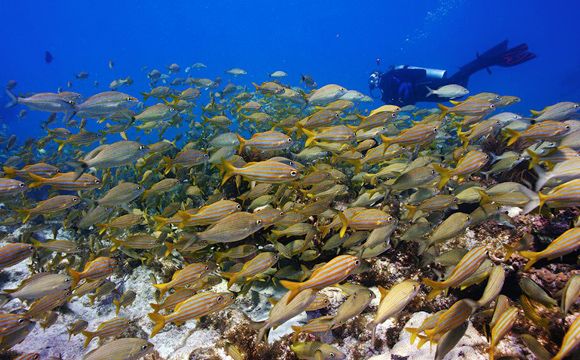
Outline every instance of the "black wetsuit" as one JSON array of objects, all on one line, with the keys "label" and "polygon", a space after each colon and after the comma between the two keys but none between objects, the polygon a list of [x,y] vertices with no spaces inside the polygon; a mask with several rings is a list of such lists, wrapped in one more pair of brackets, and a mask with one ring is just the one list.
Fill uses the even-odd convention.
[{"label": "black wetsuit", "polygon": [[535,58],[536,55],[528,51],[527,44],[521,44],[508,50],[508,41],[506,40],[478,56],[475,60],[461,67],[459,71],[447,78],[444,71],[439,71],[440,76],[431,76],[428,69],[405,66],[399,66],[384,73],[378,73],[378,83],[371,84],[371,91],[376,87],[380,89],[382,101],[388,104],[403,106],[425,101],[438,102],[445,100],[433,94],[428,96],[429,88],[434,89],[450,84],[457,84],[466,87],[470,76],[477,71],[484,69],[490,72],[489,67],[494,66],[511,67]]}]

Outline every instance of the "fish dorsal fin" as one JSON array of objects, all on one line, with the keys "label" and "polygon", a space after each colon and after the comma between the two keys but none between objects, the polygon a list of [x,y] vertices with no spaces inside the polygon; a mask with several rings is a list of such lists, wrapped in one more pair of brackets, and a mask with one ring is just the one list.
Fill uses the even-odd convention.
[{"label": "fish dorsal fin", "polygon": [[381,302],[383,298],[386,297],[389,292],[390,291],[386,289],[379,285],[378,288],[379,291],[381,295]]}]

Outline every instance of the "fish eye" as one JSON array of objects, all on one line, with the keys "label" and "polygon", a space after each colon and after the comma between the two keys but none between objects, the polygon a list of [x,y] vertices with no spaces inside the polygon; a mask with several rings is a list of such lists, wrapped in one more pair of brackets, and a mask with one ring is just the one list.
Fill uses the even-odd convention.
[{"label": "fish eye", "polygon": [[17,320],[18,324],[21,324],[25,322],[25,319],[23,318],[21,318]]},{"label": "fish eye", "polygon": [[19,185],[19,187],[24,188],[25,184],[23,183],[19,183],[18,187]]},{"label": "fish eye", "polygon": [[466,218],[467,221],[471,221],[471,216],[468,215]]},{"label": "fish eye", "polygon": [[290,143],[293,141],[291,140],[293,139],[289,138],[286,140]]},{"label": "fish eye", "polygon": [[224,298],[220,295],[221,296],[218,296],[216,300],[218,301],[216,302],[221,302],[223,299]]},{"label": "fish eye", "polygon": [[568,126],[567,124],[565,127],[566,130],[569,130],[570,128],[569,124]]},{"label": "fish eye", "polygon": [[236,207],[239,211],[241,209],[241,205],[239,204],[237,204]]},{"label": "fish eye", "polygon": [[95,184],[99,184],[100,182],[100,180],[99,179],[95,179],[94,182]]},{"label": "fish eye", "polygon": [[256,225],[261,225],[262,224],[262,220],[261,219],[257,219],[259,220],[256,220]]},{"label": "fish eye", "polygon": [[137,190],[141,190],[141,186],[139,184],[136,188]]},{"label": "fish eye", "polygon": [[360,265],[360,260],[358,259],[357,258],[354,262],[354,263],[356,266]]},{"label": "fish eye", "polygon": [[208,154],[204,154],[203,156],[204,158],[208,158],[210,156]]},{"label": "fish eye", "polygon": [[67,278],[63,281],[68,282],[72,281],[71,280],[70,278]]},{"label": "fish eye", "polygon": [[329,352],[329,356],[332,358],[336,357],[335,356],[335,354],[331,352],[330,354]]},{"label": "fish eye", "polygon": [[436,171],[435,173],[435,170],[431,170],[431,174],[434,175],[435,175]]},{"label": "fish eye", "polygon": [[280,212],[279,215],[280,216],[284,216],[285,215],[284,212]]},{"label": "fish eye", "polygon": [[145,148],[145,146],[144,145],[140,145],[139,148],[139,150],[144,150]]},{"label": "fish eye", "polygon": [[148,345],[143,345],[141,348],[142,350],[146,350],[148,347]]},{"label": "fish eye", "polygon": [[397,116],[397,113],[392,113],[391,117],[394,118],[398,117]]},{"label": "fish eye", "polygon": [[131,97],[126,97],[125,100],[128,101],[133,101],[133,98]]},{"label": "fish eye", "polygon": [[507,210],[503,212],[505,215],[509,215],[509,210],[508,212]]},{"label": "fish eye", "polygon": [[290,174],[293,178],[294,177],[297,175],[297,172],[295,171],[291,171]]},{"label": "fish eye", "polygon": [[438,130],[436,129],[438,128],[434,128],[433,131],[435,133],[437,133]]},{"label": "fish eye", "polygon": [[494,104],[490,104],[489,108],[490,107],[492,109],[496,108],[495,107],[495,105]]},{"label": "fish eye", "polygon": [[206,265],[205,268],[205,270],[209,270],[210,266],[209,268],[209,265]]}]

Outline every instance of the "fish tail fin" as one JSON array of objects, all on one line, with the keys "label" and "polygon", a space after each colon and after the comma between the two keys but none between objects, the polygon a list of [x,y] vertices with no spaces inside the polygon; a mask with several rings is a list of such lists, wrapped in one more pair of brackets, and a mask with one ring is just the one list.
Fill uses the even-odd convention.
[{"label": "fish tail fin", "polygon": [[22,223],[27,223],[31,216],[31,211],[27,209],[17,209],[16,211],[22,215],[23,217]]},{"label": "fish tail fin", "polygon": [[491,345],[490,344],[488,352],[489,356],[489,360],[494,360],[494,347],[495,346]]},{"label": "fish tail fin", "polygon": [[163,283],[159,284],[153,284],[154,287],[160,291],[160,293],[159,297],[161,298],[165,294],[168,289],[167,290],[167,285],[166,283]]},{"label": "fish tail fin", "polygon": [[166,175],[171,171],[173,166],[173,162],[171,158],[167,156],[163,157],[163,159],[165,165],[164,174]]},{"label": "fish tail fin", "polygon": [[119,239],[115,238],[111,238],[112,243],[113,241],[113,245],[110,249],[111,252],[115,252],[120,246],[122,242]]},{"label": "fish tail fin", "polygon": [[10,99],[10,102],[5,105],[5,108],[10,108],[15,106],[18,104],[18,100],[17,98],[10,90],[6,89],[5,90],[5,91],[7,95]]},{"label": "fish tail fin", "polygon": [[469,131],[463,132],[461,123],[458,123],[457,126],[457,134],[460,139],[462,143],[463,149],[467,149],[469,142],[468,134],[470,133]]},{"label": "fish tail fin", "polygon": [[287,303],[290,303],[294,297],[300,293],[302,283],[298,282],[294,282],[285,280],[280,280],[280,284],[291,292],[288,298]]},{"label": "fish tail fin", "polygon": [[520,251],[519,254],[524,257],[528,259],[529,259],[524,268],[524,272],[530,269],[540,258],[541,252],[527,251]]},{"label": "fish tail fin", "polygon": [[529,149],[526,149],[526,151],[530,158],[529,162],[529,166],[528,169],[530,170],[539,164],[540,160],[540,156],[535,152]]},{"label": "fish tail fin", "polygon": [[12,167],[6,166],[3,167],[3,172],[5,173],[5,177],[9,177],[10,178],[14,177],[16,174],[16,169]]},{"label": "fish tail fin", "polygon": [[166,252],[165,250],[164,257],[170,256],[169,255],[173,252],[174,248],[174,243],[166,241],[165,243],[164,241],[165,248],[166,246]]},{"label": "fish tail fin", "polygon": [[156,230],[159,230],[166,226],[169,222],[169,218],[163,217],[158,215],[154,215],[153,218],[153,219],[156,223]]},{"label": "fish tail fin", "polygon": [[156,303],[151,303],[149,304],[152,309],[153,309],[154,313],[158,313],[161,309],[161,305]]},{"label": "fish tail fin", "polygon": [[121,305],[120,301],[119,299],[115,299],[114,298],[113,303],[115,306],[115,314],[118,315],[120,311]]},{"label": "fish tail fin", "polygon": [[408,219],[412,220],[416,214],[417,210],[417,206],[409,205],[410,204],[405,204],[404,206],[408,211],[407,215],[407,219]]},{"label": "fish tail fin", "polygon": [[435,90],[432,89],[428,86],[426,86],[426,87],[428,91],[427,95],[425,96],[428,97],[430,96],[433,95]]},{"label": "fish tail fin", "polygon": [[267,338],[268,334],[268,330],[271,328],[268,326],[262,326],[259,330],[257,340],[260,342],[264,340],[264,338]]},{"label": "fish tail fin", "polygon": [[383,154],[386,153],[387,148],[390,146],[393,140],[393,138],[385,136],[386,135],[380,135],[381,139],[384,145],[384,149]]},{"label": "fish tail fin", "polygon": [[349,222],[345,215],[342,212],[338,214],[342,224],[339,234],[341,238],[345,236],[349,223]]},{"label": "fish tail fin", "polygon": [[512,129],[507,128],[503,130],[508,134],[509,139],[507,143],[507,146],[510,146],[517,142],[521,136],[521,133],[517,131]]},{"label": "fish tail fin", "polygon": [[236,167],[230,162],[224,159],[222,159],[222,165],[224,169],[224,173],[223,178],[221,183],[222,187],[232,176],[236,175]]},{"label": "fish tail fin", "polygon": [[151,95],[150,93],[145,92],[141,92],[144,101],[147,101]]},{"label": "fish tail fin", "polygon": [[539,208],[539,212],[541,212],[541,210],[546,201],[547,201],[549,197],[550,196],[541,192],[538,192],[539,203],[538,204]]},{"label": "fish tail fin", "polygon": [[423,278],[422,281],[425,285],[430,287],[434,289],[435,290],[440,290],[444,288],[446,286],[441,282],[437,281],[427,278]]},{"label": "fish tail fin", "polygon": [[543,111],[531,110],[530,109],[530,113],[534,116],[537,116],[541,114],[542,112]]},{"label": "fish tail fin", "polygon": [[309,147],[311,145],[315,142],[316,133],[310,130],[303,128],[302,127],[302,131],[307,137],[307,138],[305,142],[305,147]]},{"label": "fish tail fin", "polygon": [[79,283],[80,279],[80,272],[77,271],[69,267],[68,272],[72,279],[71,284],[71,289],[73,288]]},{"label": "fish tail fin", "polygon": [[33,173],[28,172],[27,174],[30,178],[34,180],[34,182],[30,183],[28,186],[31,188],[33,188],[41,186],[47,181],[47,179]]},{"label": "fish tail fin", "polygon": [[66,143],[65,140],[59,139],[54,139],[55,142],[59,145],[57,149],[57,153],[58,152],[62,151],[63,148]]},{"label": "fish tail fin", "polygon": [[101,235],[107,231],[108,225],[104,223],[102,224],[96,224],[96,226],[99,230],[98,231],[99,235]]},{"label": "fish tail fin", "polygon": [[94,332],[84,330],[80,333],[86,337],[83,347],[86,348],[90,343],[95,336],[97,334]]},{"label": "fish tail fin", "polygon": [[89,167],[87,163],[83,161],[79,160],[74,160],[76,161],[69,161],[66,163],[74,168],[75,175],[73,181],[76,181],[88,168]]},{"label": "fish tail fin", "polygon": [[447,107],[441,104],[437,104],[438,107],[441,111],[441,113],[439,117],[439,120],[443,120],[448,113],[449,111],[449,107]]},{"label": "fish tail fin", "polygon": [[430,291],[427,296],[427,300],[432,300],[434,299],[441,294],[446,294],[446,289],[434,289]]},{"label": "fish tail fin", "polygon": [[227,289],[228,287],[228,289],[237,282],[238,278],[237,274],[233,273],[235,274],[232,274],[228,281]]},{"label": "fish tail fin", "polygon": [[403,329],[411,334],[410,340],[410,344],[413,344],[415,341],[417,337],[419,330],[418,328],[407,327],[407,328]]},{"label": "fish tail fin", "polygon": [[442,189],[447,183],[450,179],[452,170],[444,168],[444,167],[438,164],[433,164],[433,166],[434,170],[438,172],[440,176],[440,180],[438,186],[439,189]]},{"label": "fish tail fin", "polygon": [[429,338],[427,336],[419,335],[418,334],[419,340],[420,338],[418,345],[417,344],[417,349],[420,349],[425,343],[429,341]]},{"label": "fish tail fin", "polygon": [[153,312],[155,313],[149,313],[148,315],[150,319],[154,322],[154,326],[149,337],[151,338],[153,337],[163,329],[165,325],[165,318],[163,315]]},{"label": "fish tail fin", "polygon": [[246,143],[246,140],[238,134],[236,133],[237,138],[240,144],[239,145],[238,153],[241,154],[242,154],[243,151]]}]

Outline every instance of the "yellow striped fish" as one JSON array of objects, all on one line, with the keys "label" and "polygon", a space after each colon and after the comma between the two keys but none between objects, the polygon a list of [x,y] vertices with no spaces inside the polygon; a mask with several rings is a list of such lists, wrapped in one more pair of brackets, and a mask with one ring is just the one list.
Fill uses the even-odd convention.
[{"label": "yellow striped fish", "polygon": [[4,336],[8,335],[25,328],[31,324],[31,320],[22,315],[9,313],[0,313],[0,336]]},{"label": "yellow striped fish", "polygon": [[500,316],[495,324],[491,330],[491,339],[489,349],[489,356],[490,360],[494,360],[494,351],[496,346],[501,340],[511,329],[516,319],[518,313],[518,309],[512,306],[505,310]]},{"label": "yellow striped fish", "polygon": [[34,250],[34,246],[30,244],[20,243],[10,243],[0,247],[0,270],[17,264],[31,256]]},{"label": "yellow striped fish", "polygon": [[268,131],[264,132],[256,133],[248,140],[244,139],[244,138],[237,134],[236,134],[240,144],[239,147],[239,153],[243,153],[244,147],[251,147],[263,151],[268,151],[283,150],[288,148],[292,146],[293,142],[292,138],[280,132],[276,131]]},{"label": "yellow striped fish", "polygon": [[308,137],[305,143],[305,148],[315,144],[320,141],[335,142],[344,142],[349,143],[355,141],[355,133],[348,127],[344,125],[335,126],[323,128],[316,132],[305,129],[301,129],[303,133]]},{"label": "yellow striped fish", "polygon": [[432,142],[435,138],[437,134],[439,124],[424,124],[420,123],[410,128],[403,130],[400,134],[395,137],[388,137],[384,135],[381,135],[385,150],[391,145],[396,144],[403,146],[419,145],[426,144]]},{"label": "yellow striped fish", "polygon": [[440,316],[436,324],[432,329],[428,329],[424,331],[430,342],[436,341],[441,336],[449,331],[454,329],[467,321],[471,314],[476,309],[477,305],[473,300],[467,299],[463,299],[456,302]]},{"label": "yellow striped fish", "polygon": [[285,280],[281,280],[279,283],[291,291],[287,301],[290,302],[298,294],[302,291],[308,289],[312,289],[319,290],[338,283],[345,279],[355,270],[360,266],[361,261],[358,257],[350,255],[339,255],[313,272],[308,280],[304,282],[293,282]]},{"label": "yellow striped fish", "polygon": [[540,209],[545,204],[552,208],[573,207],[580,206],[580,179],[575,179],[560,185],[554,188],[546,194],[540,192],[538,193],[539,199],[539,205]]},{"label": "yellow striped fish", "polygon": [[223,159],[222,163],[225,170],[222,181],[222,185],[226,183],[229,178],[236,175],[240,175],[247,180],[268,183],[284,183],[294,181],[299,177],[299,173],[297,169],[289,165],[275,161],[262,161],[253,163],[249,163],[245,166],[240,168],[235,167],[233,164]]},{"label": "yellow striped fish", "polygon": [[177,271],[172,275],[172,280],[166,283],[154,284],[152,285],[160,291],[160,298],[169,290],[175,287],[182,287],[187,285],[197,280],[204,274],[211,270],[211,266],[205,263],[195,263],[185,266],[184,268]]},{"label": "yellow striped fish", "polygon": [[153,217],[157,224],[158,230],[168,224],[175,224],[180,227],[207,225],[212,224],[235,212],[241,211],[242,208],[240,204],[234,201],[228,200],[220,200],[213,203],[199,208],[181,211],[177,211],[179,212],[171,218],[166,218],[159,216],[155,216]]},{"label": "yellow striped fish", "polygon": [[263,227],[263,222],[257,215],[246,212],[236,212],[225,217],[206,230],[196,234],[199,240],[206,241],[211,244],[214,243],[223,243],[239,241],[244,239],[258,231]]},{"label": "yellow striped fish", "polygon": [[129,320],[121,317],[116,317],[114,318],[103,322],[99,325],[95,331],[90,331],[84,330],[81,332],[86,338],[84,343],[84,347],[87,347],[94,338],[97,337],[103,339],[111,337],[115,337],[120,334],[127,329],[129,324]]},{"label": "yellow striped fish", "polygon": [[551,360],[560,360],[564,358],[573,352],[577,348],[580,341],[580,316],[577,316],[573,323],[570,326],[564,337],[561,347],[557,354]]},{"label": "yellow striped fish", "polygon": [[426,278],[422,279],[424,284],[433,288],[433,290],[428,295],[428,299],[433,299],[442,292],[446,293],[448,289],[459,285],[476,271],[483,262],[487,255],[487,251],[485,247],[481,246],[472,249],[467,253],[463,257],[453,270],[447,279],[443,281],[436,281]]},{"label": "yellow striped fish", "polygon": [[88,281],[92,281],[107,277],[112,273],[117,263],[116,260],[109,257],[98,257],[86,264],[82,272],[79,272],[69,268],[69,275],[71,276],[72,280],[71,288],[74,288],[79,281],[83,279],[87,279]]},{"label": "yellow striped fish", "polygon": [[229,277],[228,288],[241,279],[243,279],[247,282],[252,280],[252,278],[257,276],[265,271],[275,264],[278,260],[278,255],[274,253],[270,252],[265,252],[257,255],[253,258],[245,263],[240,271],[233,273],[223,272],[220,274],[227,278]]},{"label": "yellow striped fish", "polygon": [[478,307],[483,307],[487,305],[497,297],[500,293],[503,287],[505,280],[505,271],[502,265],[496,265],[492,270],[488,278],[487,284],[485,288],[482,297],[477,301]]},{"label": "yellow striped fish", "polygon": [[458,161],[457,166],[453,169],[448,169],[443,167],[438,164],[432,164],[434,169],[440,174],[439,189],[443,188],[450,179],[455,176],[462,177],[478,171],[486,165],[489,159],[487,154],[477,150],[470,151]]},{"label": "yellow striped fish", "polygon": [[381,294],[381,298],[377,312],[374,318],[366,327],[372,330],[371,346],[374,347],[375,345],[376,327],[391,317],[393,317],[400,313],[414,298],[420,289],[420,286],[418,282],[410,280],[406,280],[394,285],[389,291],[379,286],[379,290]]},{"label": "yellow striped fish", "polygon": [[562,122],[549,120],[534,124],[524,131],[520,132],[508,128],[504,129],[510,138],[507,144],[509,147],[519,140],[528,140],[535,141],[554,140],[570,131],[570,125]]},{"label": "yellow striped fish", "polygon": [[546,249],[538,252],[528,251],[520,251],[520,255],[529,259],[523,270],[526,271],[532,267],[534,263],[542,259],[546,258],[550,260],[556,258],[560,257],[575,251],[580,247],[580,227],[576,227],[567,231],[551,242]]},{"label": "yellow striped fish", "polygon": [[48,178],[44,178],[34,174],[28,174],[34,181],[28,185],[32,188],[43,186],[49,186],[53,189],[71,191],[76,191],[93,189],[98,188],[103,184],[100,179],[90,174],[83,174],[79,177],[77,173],[73,172],[68,172],[55,175],[54,177]]},{"label": "yellow striped fish", "polygon": [[352,216],[348,217],[342,211],[339,215],[342,225],[340,232],[340,237],[344,237],[345,234],[348,228],[355,230],[373,230],[385,226],[394,220],[392,216],[381,210],[377,209],[364,209],[354,213]]},{"label": "yellow striped fish", "polygon": [[233,294],[225,292],[221,293],[209,292],[205,292],[193,296],[186,300],[178,304],[173,312],[165,316],[158,313],[150,313],[149,315],[150,319],[154,322],[154,326],[150,335],[150,338],[154,337],[157,333],[163,329],[167,323],[172,323],[181,324],[191,319],[196,319],[222,309],[233,303],[234,299]]}]

